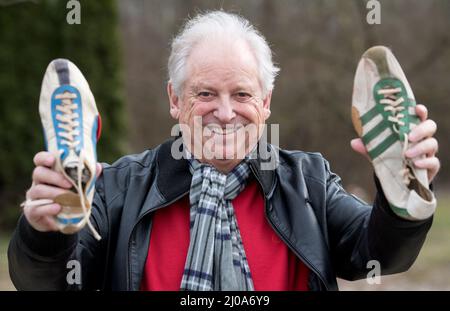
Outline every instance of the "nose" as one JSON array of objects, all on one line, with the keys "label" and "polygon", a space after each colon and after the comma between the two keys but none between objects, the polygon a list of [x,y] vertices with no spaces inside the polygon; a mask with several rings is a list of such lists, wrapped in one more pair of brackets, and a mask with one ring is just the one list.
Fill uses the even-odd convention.
[{"label": "nose", "polygon": [[232,120],[236,117],[236,113],[234,111],[231,100],[227,97],[222,97],[216,109],[213,114],[222,124],[226,124],[231,123]]}]

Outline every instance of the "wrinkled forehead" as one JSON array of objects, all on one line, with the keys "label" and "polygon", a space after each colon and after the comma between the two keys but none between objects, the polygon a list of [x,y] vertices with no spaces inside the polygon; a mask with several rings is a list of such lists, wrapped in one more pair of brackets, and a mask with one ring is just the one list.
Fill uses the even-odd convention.
[{"label": "wrinkled forehead", "polygon": [[194,46],[187,60],[186,75],[187,80],[194,81],[198,83],[221,82],[234,80],[248,83],[255,82],[259,82],[258,69],[258,65],[255,57],[247,42],[241,39],[225,38],[227,39],[216,39],[204,40]]}]

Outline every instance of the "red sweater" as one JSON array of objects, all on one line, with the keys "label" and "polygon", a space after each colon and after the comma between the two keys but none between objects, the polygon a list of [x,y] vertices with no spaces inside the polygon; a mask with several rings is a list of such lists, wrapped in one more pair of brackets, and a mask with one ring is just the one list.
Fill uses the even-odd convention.
[{"label": "red sweater", "polygon": [[[233,201],[236,217],[253,280],[255,290],[307,290],[308,269],[289,249],[276,234],[266,219],[264,213],[264,199],[256,181],[252,180],[246,187]],[[187,196],[169,206],[156,211],[153,220],[149,250],[145,265],[141,286],[141,290],[179,290],[190,240],[189,229],[189,198]]]}]

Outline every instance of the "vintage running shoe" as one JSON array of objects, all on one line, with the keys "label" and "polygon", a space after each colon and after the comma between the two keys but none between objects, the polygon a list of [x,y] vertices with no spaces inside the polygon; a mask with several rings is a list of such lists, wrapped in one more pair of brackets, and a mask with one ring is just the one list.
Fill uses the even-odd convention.
[{"label": "vintage running shoe", "polygon": [[[95,190],[97,156],[96,151],[96,146],[101,130],[101,121],[93,95],[86,80],[78,68],[71,61],[64,59],[56,59],[51,62],[47,68],[42,84],[39,106],[39,111],[44,131],[46,149],[56,157],[55,170],[62,173],[73,185],[70,191],[55,198],[52,202],[60,203],[62,210],[56,217],[56,223],[62,233],[71,234],[80,231],[87,223],[96,240],[101,238],[90,222],[91,206]],[[48,200],[41,200],[24,203],[36,205],[49,204]]]},{"label": "vintage running shoe", "polygon": [[434,194],[429,188],[429,183],[426,170],[416,168],[411,160],[403,155],[412,144],[408,139],[408,135],[413,127],[417,125],[420,121],[415,111],[416,104],[412,90],[400,65],[390,50],[382,46],[375,46],[366,51],[363,55],[357,68],[354,83],[352,106],[352,121],[355,129],[365,145],[384,193],[393,211],[398,215],[404,218],[414,220],[420,220],[428,218],[434,213],[436,206],[436,200]]}]

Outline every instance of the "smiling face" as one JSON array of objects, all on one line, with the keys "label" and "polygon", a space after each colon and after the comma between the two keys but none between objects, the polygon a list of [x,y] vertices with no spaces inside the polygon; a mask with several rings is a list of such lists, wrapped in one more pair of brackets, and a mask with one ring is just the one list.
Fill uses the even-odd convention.
[{"label": "smiling face", "polygon": [[263,98],[262,89],[258,73],[258,63],[244,40],[213,40],[218,42],[204,41],[195,46],[187,61],[187,78],[183,86],[182,92],[178,98],[169,82],[168,88],[171,116],[179,120],[182,130],[184,143],[198,160],[214,165],[219,171],[228,172],[240,162],[244,156],[253,149],[262,133],[262,127],[270,114],[270,106],[271,92]]}]

